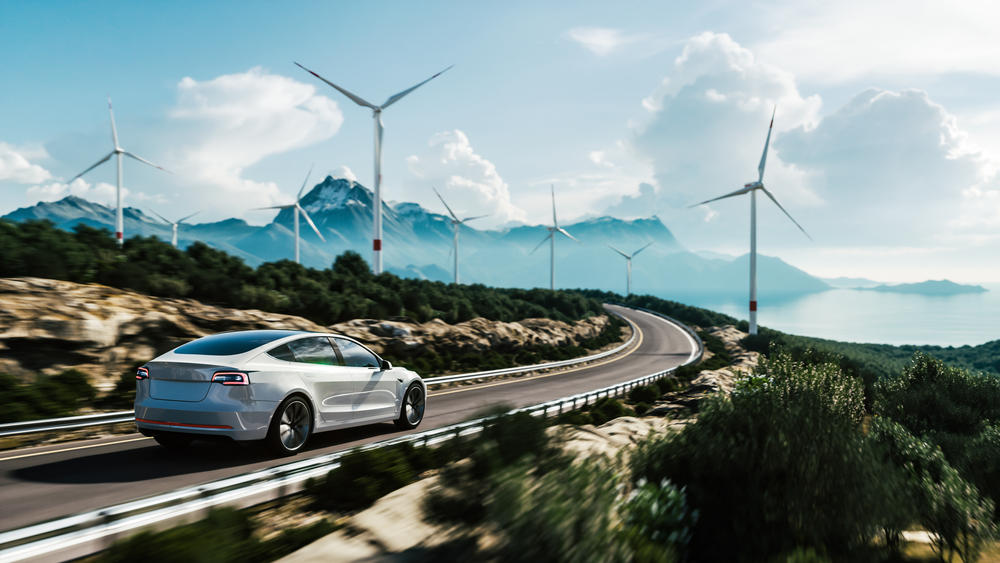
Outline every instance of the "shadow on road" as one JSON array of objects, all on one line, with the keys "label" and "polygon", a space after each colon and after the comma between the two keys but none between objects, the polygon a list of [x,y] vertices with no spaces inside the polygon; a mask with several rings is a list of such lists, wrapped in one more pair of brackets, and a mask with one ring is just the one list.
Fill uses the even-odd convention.
[{"label": "shadow on road", "polygon": [[141,446],[113,452],[101,453],[24,467],[11,471],[7,476],[16,481],[75,484],[119,483],[144,481],[173,476],[205,472],[241,466],[250,471],[303,459],[314,455],[348,449],[376,437],[388,437],[399,432],[391,423],[327,432],[314,435],[304,451],[293,457],[277,457],[260,443],[242,444],[226,440],[200,440],[181,450],[170,450],[150,441]]}]

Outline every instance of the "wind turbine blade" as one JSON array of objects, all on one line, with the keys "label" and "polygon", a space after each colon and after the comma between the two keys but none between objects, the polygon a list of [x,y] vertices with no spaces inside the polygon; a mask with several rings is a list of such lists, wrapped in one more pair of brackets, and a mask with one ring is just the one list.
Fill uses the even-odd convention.
[{"label": "wind turbine blade", "polygon": [[169,171],[157,165],[134,154],[127,151],[122,151],[123,154],[143,163],[158,169],[162,171],[170,173]]},{"label": "wind turbine blade", "polygon": [[178,224],[182,223],[201,212],[199,210],[177,221]]},{"label": "wind turbine blade", "polygon": [[550,184],[552,204],[553,223],[553,227],[558,228],[558,224],[556,215],[556,211],[554,195],[554,185]]},{"label": "wind turbine blade", "polygon": [[356,103],[361,106],[370,108],[374,110],[379,108],[373,104],[324,78],[311,70],[296,62],[295,63],[293,63],[340,92]]},{"label": "wind turbine blade", "polygon": [[706,204],[715,201],[747,193],[753,189],[753,187],[745,187],[730,193],[714,198],[697,203],[689,206],[691,208]]},{"label": "wind turbine blade", "polygon": [[627,259],[630,259],[631,257],[627,255],[627,254],[615,247],[609,244],[608,246],[613,250],[622,256]]},{"label": "wind turbine blade", "polygon": [[287,205],[270,206],[266,207],[252,208],[252,210],[258,210],[281,209],[285,209],[295,207],[295,204],[285,204]]},{"label": "wind turbine blade", "polygon": [[88,168],[71,179],[70,182],[74,181],[93,169],[102,164],[111,158],[115,153],[111,152],[99,161]]},{"label": "wind turbine blade", "polygon": [[768,133],[766,139],[765,146],[763,151],[761,160],[758,168],[759,172],[759,182],[762,182],[764,172],[771,134],[772,133],[774,116],[776,111],[776,105],[772,112],[772,116],[769,127]]},{"label": "wind turbine blade", "polygon": [[325,239],[320,232],[306,211],[299,204],[294,205],[299,209],[309,225],[324,243]]},{"label": "wind turbine blade", "polygon": [[644,246],[634,252],[633,251],[632,257],[634,257],[639,253],[653,244],[656,241],[651,241]]},{"label": "wind turbine blade", "polygon": [[302,193],[306,186],[314,166],[314,163],[310,168],[297,195],[296,201],[301,201]]},{"label": "wind turbine blade", "polygon": [[423,81],[409,88],[391,96],[382,104],[381,108],[383,109],[387,108],[413,91],[433,79],[439,76],[454,66],[455,65],[451,65]]},{"label": "wind turbine blade", "polygon": [[573,240],[577,242],[581,242],[569,233],[569,232],[562,228],[557,228],[556,231]]},{"label": "wind turbine blade", "polygon": [[150,209],[150,212],[164,222],[164,223],[172,225],[173,223],[165,218],[154,210]]},{"label": "wind turbine blade", "polygon": [[445,206],[448,212],[454,221],[461,222],[441,195],[436,188],[436,187],[431,186],[437,196]]},{"label": "wind turbine blade", "polygon": [[531,252],[528,254],[532,254],[553,236],[554,236],[554,231],[551,231],[537,246],[533,248]]},{"label": "wind turbine blade", "polygon": [[469,221],[476,220],[482,218],[488,217],[489,215],[490,214],[486,214],[484,215],[469,217],[468,217],[459,221],[460,223],[464,223]]},{"label": "wind turbine blade", "polygon": [[813,240],[812,238],[804,229],[781,205],[771,193],[770,191],[765,188],[761,189],[783,213],[802,231],[805,236],[811,240]]},{"label": "wind turbine blade", "polygon": [[112,98],[108,97],[108,103],[109,111],[113,142],[116,149],[119,148],[119,144],[115,121],[113,111],[111,99]]}]

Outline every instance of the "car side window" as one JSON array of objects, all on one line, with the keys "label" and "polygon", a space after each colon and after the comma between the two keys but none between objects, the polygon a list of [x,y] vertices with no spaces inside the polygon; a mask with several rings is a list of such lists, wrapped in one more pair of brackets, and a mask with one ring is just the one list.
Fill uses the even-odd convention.
[{"label": "car side window", "polygon": [[334,338],[344,360],[344,365],[351,367],[380,367],[380,363],[375,355],[357,343],[341,338]]},{"label": "car side window", "polygon": [[295,356],[287,344],[282,345],[272,349],[267,352],[269,355],[277,359],[293,362],[296,361]]},{"label": "car side window", "polygon": [[295,340],[286,344],[294,355],[295,361],[303,363],[323,365],[341,365],[335,352],[327,337],[311,337]]}]

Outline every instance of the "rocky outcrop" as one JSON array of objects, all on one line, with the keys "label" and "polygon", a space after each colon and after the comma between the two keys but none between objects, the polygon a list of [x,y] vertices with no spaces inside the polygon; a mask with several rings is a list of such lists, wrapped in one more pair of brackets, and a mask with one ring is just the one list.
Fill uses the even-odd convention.
[{"label": "rocky outcrop", "polygon": [[516,322],[491,321],[483,318],[477,318],[451,325],[437,319],[424,323],[417,323],[409,321],[381,321],[366,319],[358,319],[330,326],[330,330],[353,337],[365,342],[378,352],[390,355],[394,352],[404,353],[416,347],[425,346],[434,351],[445,349],[453,351],[476,352],[491,349],[511,350],[526,346],[548,345],[553,346],[573,345],[587,339],[598,337],[610,320],[605,316],[595,316],[572,324],[548,319],[526,319]]},{"label": "rocky outcrop", "polygon": [[596,336],[609,321],[603,315],[571,324],[545,319],[527,319],[520,322],[497,322],[479,318],[452,326],[438,320],[425,323],[396,321],[358,320],[325,327],[298,316],[214,306],[188,299],[159,298],[96,284],[83,284],[39,278],[0,278],[0,371],[24,376],[36,373],[53,373],[74,367],[91,376],[99,387],[108,387],[121,375],[152,358],[189,340],[217,332],[258,329],[285,329],[340,332],[360,339],[381,353],[421,346],[431,349],[484,350],[493,346],[517,347],[534,344],[563,345]]}]

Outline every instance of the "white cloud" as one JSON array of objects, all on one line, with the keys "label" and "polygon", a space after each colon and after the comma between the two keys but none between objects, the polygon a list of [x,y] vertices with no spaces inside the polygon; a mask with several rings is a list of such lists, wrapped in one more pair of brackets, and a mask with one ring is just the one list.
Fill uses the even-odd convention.
[{"label": "white cloud", "polygon": [[[28,195],[41,201],[55,201],[72,195],[107,205],[115,205],[115,186],[101,181],[94,186],[82,178],[77,178],[68,184],[61,182],[54,182],[42,185],[35,185],[27,189]],[[123,187],[122,192],[123,201],[130,195],[129,189]],[[143,196],[137,199],[148,199]]]},{"label": "white cloud", "polygon": [[[185,133],[177,135],[183,145],[173,155],[173,167],[200,190],[199,196],[211,204],[229,204],[236,199],[242,207],[263,206],[286,200],[273,182],[261,182],[245,177],[245,169],[267,157],[310,145],[329,138],[337,132],[343,121],[341,111],[333,100],[316,94],[315,86],[267,72],[257,66],[246,72],[219,76],[206,82],[187,77],[178,82],[178,100],[170,115]],[[234,208],[226,213],[239,213]]]},{"label": "white cloud", "polygon": [[626,45],[642,40],[646,36],[639,34],[626,34],[618,29],[593,27],[576,27],[565,33],[568,37],[593,53],[599,56],[606,56]]},{"label": "white cloud", "polygon": [[46,159],[48,155],[44,148],[36,147],[17,147],[0,141],[0,182],[7,181],[22,184],[34,184],[46,181],[52,178],[52,174],[40,165],[34,164],[30,160]]},{"label": "white cloud", "polygon": [[1000,4],[981,1],[952,2],[936,0],[923,0],[904,3],[847,0],[839,2],[796,2],[766,10],[768,20],[766,38],[753,47],[764,58],[789,69],[802,79],[824,83],[833,83],[876,77],[962,73],[1000,74],[996,61],[1000,58],[1000,42],[996,41],[996,22],[1000,16]]},{"label": "white cloud", "polygon": [[[411,201],[437,202],[431,187],[437,187],[454,211],[461,215],[491,214],[479,223],[480,226],[497,225],[513,221],[523,221],[526,213],[511,203],[509,187],[499,174],[494,164],[475,152],[467,135],[459,129],[434,134],[429,140],[427,153],[420,155],[410,155],[406,160],[411,174],[419,181],[414,189],[405,199]],[[438,205],[432,204],[432,209],[438,210]]]}]

